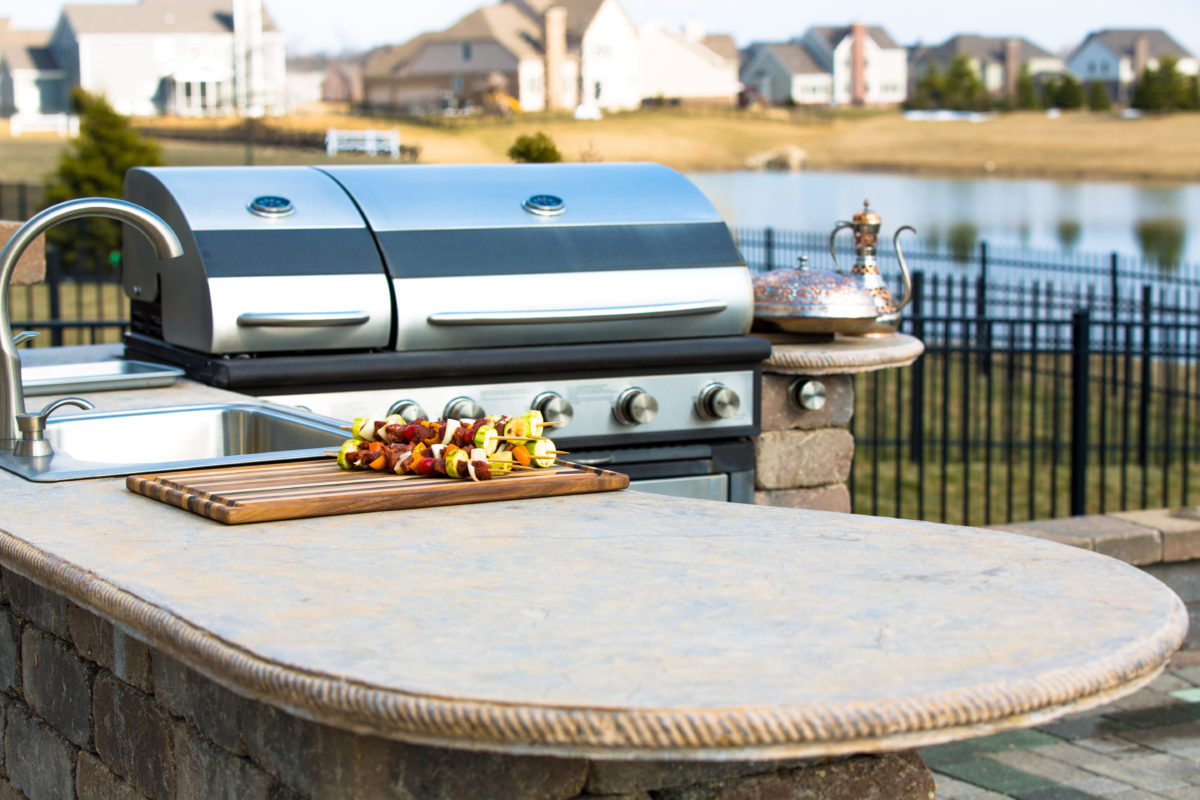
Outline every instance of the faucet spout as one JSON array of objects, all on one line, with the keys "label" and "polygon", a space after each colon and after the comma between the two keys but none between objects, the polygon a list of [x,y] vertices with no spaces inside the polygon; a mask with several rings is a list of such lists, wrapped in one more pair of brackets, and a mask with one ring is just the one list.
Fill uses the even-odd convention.
[{"label": "faucet spout", "polygon": [[25,412],[20,360],[13,335],[9,316],[10,282],[19,258],[32,242],[48,229],[60,223],[86,217],[105,217],[126,223],[146,237],[160,259],[174,258],[183,254],[183,248],[177,236],[161,218],[137,205],[117,199],[94,197],[67,201],[48,208],[33,216],[18,229],[0,252],[0,447],[10,448],[17,437],[16,416]]}]

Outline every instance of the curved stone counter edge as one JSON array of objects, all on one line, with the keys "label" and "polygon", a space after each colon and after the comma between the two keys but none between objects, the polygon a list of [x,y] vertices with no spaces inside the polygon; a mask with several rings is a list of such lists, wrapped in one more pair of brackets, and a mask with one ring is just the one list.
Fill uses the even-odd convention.
[{"label": "curved stone counter edge", "polygon": [[383,689],[273,663],[219,638],[91,573],[0,530],[0,558],[6,566],[104,617],[231,690],[311,720],[358,732],[416,743],[503,753],[656,760],[772,760],[900,750],[1035,725],[1062,715],[1102,705],[1137,691],[1155,678],[1184,639],[1188,623],[1186,610],[1177,597],[1173,612],[1160,629],[1085,667],[1065,668],[1003,687],[979,687],[889,701],[788,707],[669,710],[584,709],[451,699]]},{"label": "curved stone counter edge", "polygon": [[785,336],[771,335],[767,337],[772,341],[772,353],[763,363],[764,371],[775,373],[818,376],[840,374],[854,374],[910,365],[924,353],[924,343],[908,334],[896,333],[881,337],[839,335],[831,342],[798,342]]}]

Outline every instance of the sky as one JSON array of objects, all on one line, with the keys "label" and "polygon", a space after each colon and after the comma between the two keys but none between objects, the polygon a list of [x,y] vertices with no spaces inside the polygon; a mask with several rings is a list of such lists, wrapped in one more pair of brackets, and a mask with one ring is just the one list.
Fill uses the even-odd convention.
[{"label": "sky", "polygon": [[[1089,31],[1107,28],[1163,28],[1194,54],[1200,56],[1200,0],[1138,0],[1129,3],[1110,0],[1005,0],[993,3],[976,0],[911,0],[905,4],[889,0],[849,0],[834,7],[792,0],[620,0],[636,25],[659,19],[679,27],[690,18],[702,19],[708,33],[731,33],[740,47],[755,41],[778,41],[801,35],[809,26],[847,24],[855,19],[882,26],[901,45],[917,43],[936,44],[959,32],[1001,36],[1020,35],[1053,52],[1066,51],[1079,44]],[[346,52],[402,42],[422,32],[443,29],[488,0],[441,0],[418,2],[411,0],[263,0],[268,11],[288,37],[290,53]],[[10,17],[18,28],[50,28],[58,17],[62,0],[0,0],[0,18]],[[95,3],[101,0],[70,0],[75,3]],[[131,0],[104,0],[108,5]]]}]

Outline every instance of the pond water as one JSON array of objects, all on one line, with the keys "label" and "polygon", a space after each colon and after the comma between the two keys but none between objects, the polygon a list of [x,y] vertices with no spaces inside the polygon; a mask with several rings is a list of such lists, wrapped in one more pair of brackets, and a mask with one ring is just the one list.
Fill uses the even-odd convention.
[{"label": "pond water", "polygon": [[1121,254],[1163,264],[1200,263],[1200,184],[1160,185],[1105,182],[1060,182],[1045,180],[971,179],[840,172],[740,172],[692,173],[688,176],[709,198],[732,227],[783,229],[820,232],[831,230],[835,220],[848,219],[861,208],[866,197],[883,221],[882,232],[888,236],[898,227],[909,223],[930,244],[952,247],[983,240],[994,246]]}]

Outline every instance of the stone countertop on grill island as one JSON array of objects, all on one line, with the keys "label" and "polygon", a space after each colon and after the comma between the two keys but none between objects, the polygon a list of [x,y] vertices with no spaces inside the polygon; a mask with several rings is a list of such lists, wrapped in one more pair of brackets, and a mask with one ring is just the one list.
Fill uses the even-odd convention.
[{"label": "stone countertop on grill island", "polygon": [[[645,759],[777,759],[895,750],[1028,725],[1129,694],[1154,678],[1185,635],[1187,614],[1175,594],[1131,566],[1100,555],[1009,533],[897,520],[671,498],[631,491],[226,526],[129,492],[120,478],[37,485],[0,472],[0,563],[76,602],[237,693],[328,725],[414,742],[497,752]],[[176,387],[93,397],[99,406],[210,401],[215,390],[181,381]]]}]

